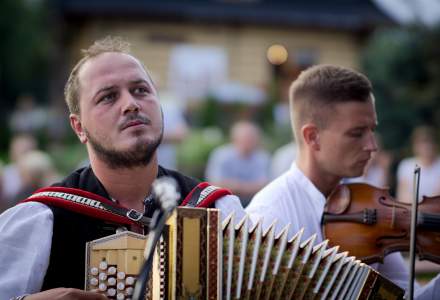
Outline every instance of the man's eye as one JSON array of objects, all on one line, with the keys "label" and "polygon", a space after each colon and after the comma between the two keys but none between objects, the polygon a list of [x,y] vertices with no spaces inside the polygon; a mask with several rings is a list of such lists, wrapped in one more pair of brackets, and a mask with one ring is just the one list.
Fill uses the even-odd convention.
[{"label": "man's eye", "polygon": [[363,132],[361,131],[352,131],[354,132],[349,132],[349,136],[353,137],[354,138],[359,138],[363,136]]},{"label": "man's eye", "polygon": [[147,88],[143,87],[138,87],[136,88],[132,91],[136,94],[145,94],[149,93],[149,90]]},{"label": "man's eye", "polygon": [[110,93],[108,94],[107,94],[100,98],[98,103],[101,102],[109,102],[113,101],[116,97],[116,93]]}]

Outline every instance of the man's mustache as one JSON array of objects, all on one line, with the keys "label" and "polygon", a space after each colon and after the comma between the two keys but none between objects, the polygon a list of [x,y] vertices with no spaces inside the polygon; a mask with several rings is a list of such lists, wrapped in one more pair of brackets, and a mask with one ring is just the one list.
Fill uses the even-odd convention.
[{"label": "man's mustache", "polygon": [[119,127],[120,130],[122,130],[130,126],[135,123],[138,123],[147,125],[151,125],[152,122],[151,121],[148,117],[140,115],[128,115],[122,122],[120,126]]}]

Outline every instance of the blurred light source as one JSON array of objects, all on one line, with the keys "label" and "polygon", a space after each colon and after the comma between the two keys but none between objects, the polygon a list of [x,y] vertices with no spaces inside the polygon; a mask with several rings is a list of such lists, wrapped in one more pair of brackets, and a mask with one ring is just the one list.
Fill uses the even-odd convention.
[{"label": "blurred light source", "polygon": [[273,44],[275,45],[270,46],[267,51],[267,58],[271,64],[278,65],[280,65],[287,61],[288,56],[288,53],[286,49],[283,45],[277,44]]}]

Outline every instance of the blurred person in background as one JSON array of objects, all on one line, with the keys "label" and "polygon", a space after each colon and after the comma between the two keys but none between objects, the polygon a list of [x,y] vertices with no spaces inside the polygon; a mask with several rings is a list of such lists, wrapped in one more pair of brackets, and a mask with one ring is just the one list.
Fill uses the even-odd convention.
[{"label": "blurred person in background", "polygon": [[209,157],[205,173],[206,179],[213,184],[227,188],[240,197],[243,206],[246,206],[254,195],[269,182],[269,178],[270,156],[268,152],[261,148],[261,133],[256,124],[248,121],[239,121],[233,125],[230,131],[230,135],[231,143],[219,147],[213,150]]},{"label": "blurred person in background", "polygon": [[14,133],[21,133],[36,134],[46,126],[47,114],[43,109],[37,106],[34,96],[29,94],[25,94],[18,97],[16,102],[16,106],[14,110],[11,114],[9,121],[10,130]]},{"label": "blurred person in background", "polygon": [[416,165],[421,167],[419,195],[419,202],[423,196],[436,196],[440,195],[440,158],[438,154],[438,146],[435,137],[435,133],[434,129],[428,126],[421,126],[414,129],[411,137],[413,156],[404,159],[399,163],[397,171],[397,199],[402,202],[411,203],[413,198],[413,190],[414,170]]},{"label": "blurred person in background", "polygon": [[[205,206],[220,208],[223,216],[235,212],[238,218],[244,215],[239,199],[226,190],[203,185],[198,180],[160,166],[157,160],[157,148],[161,142],[163,131],[163,118],[157,90],[149,74],[143,64],[131,54],[129,44],[120,38],[109,37],[97,41],[85,51],[71,72],[65,87],[65,99],[70,112],[70,125],[81,143],[85,145],[91,165],[76,170],[41,194],[30,198],[28,202],[21,203],[0,214],[0,299],[20,299],[33,300],[62,299],[105,300],[106,296],[90,291],[83,291],[85,284],[85,247],[87,242],[116,233],[116,230],[130,230],[141,234],[147,232],[150,218],[160,206],[152,190],[153,181],[161,177],[172,177],[176,182],[176,188],[179,193],[178,206],[186,200],[196,203],[210,200]],[[107,207],[102,211],[100,205]],[[206,196],[201,200],[198,195]],[[212,195],[217,191],[219,196]]]},{"label": "blurred person in background", "polygon": [[27,198],[27,197],[38,189],[46,186],[60,179],[60,178],[55,169],[51,157],[47,153],[37,150],[33,150],[20,157],[17,163],[18,170],[22,181],[21,187],[15,197],[14,204]]},{"label": "blurred person in background", "polygon": [[37,149],[37,141],[32,135],[28,134],[18,134],[12,137],[9,147],[9,164],[5,165],[4,169],[2,181],[3,189],[3,197],[4,201],[8,203],[7,205],[9,206],[13,205],[18,193],[22,187],[22,180],[17,164],[18,160],[22,157],[27,153],[33,150]]}]

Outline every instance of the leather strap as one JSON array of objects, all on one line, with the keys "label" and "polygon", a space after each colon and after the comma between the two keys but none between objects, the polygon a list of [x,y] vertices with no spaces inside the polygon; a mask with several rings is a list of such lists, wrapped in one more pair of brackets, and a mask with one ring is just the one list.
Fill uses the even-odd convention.
[{"label": "leather strap", "polygon": [[228,189],[221,188],[211,185],[207,182],[201,182],[193,189],[183,201],[181,206],[196,207],[202,207],[206,208],[214,206],[215,201],[224,196],[232,194]]}]

